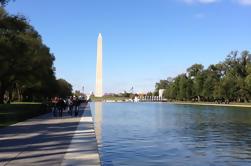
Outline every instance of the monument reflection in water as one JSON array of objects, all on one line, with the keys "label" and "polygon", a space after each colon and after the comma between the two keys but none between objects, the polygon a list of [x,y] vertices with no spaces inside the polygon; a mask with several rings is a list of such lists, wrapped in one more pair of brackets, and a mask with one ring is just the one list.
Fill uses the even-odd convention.
[{"label": "monument reflection in water", "polygon": [[102,107],[103,103],[101,102],[95,102],[94,106],[95,108],[94,107],[94,112],[92,112],[94,118],[95,124],[95,130],[97,141],[99,147],[101,142],[102,129],[101,127],[102,125]]}]

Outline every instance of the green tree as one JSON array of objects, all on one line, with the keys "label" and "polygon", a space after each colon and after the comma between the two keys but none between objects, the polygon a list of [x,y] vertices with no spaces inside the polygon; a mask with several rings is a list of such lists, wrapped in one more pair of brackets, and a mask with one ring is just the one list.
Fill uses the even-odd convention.
[{"label": "green tree", "polygon": [[197,96],[197,100],[200,101],[200,96],[202,96],[203,87],[204,81],[205,77],[204,79],[204,74],[203,72],[204,66],[200,64],[195,64],[193,65],[187,69],[187,72],[190,79],[193,80],[193,91],[192,91],[194,96]]},{"label": "green tree", "polygon": [[196,77],[196,76],[201,74],[204,68],[204,66],[200,64],[195,64],[193,65],[187,69],[187,74],[188,72],[189,77]]},{"label": "green tree", "polygon": [[187,96],[186,95],[187,83],[187,79],[185,75],[186,74],[182,74],[178,76],[177,76],[175,80],[175,83],[178,90],[177,93],[177,97],[175,97],[179,100],[186,100]]},{"label": "green tree", "polygon": [[53,88],[58,85],[55,83],[56,79],[54,73],[55,69],[53,66],[53,62],[56,58],[50,52],[50,50],[47,46],[43,44],[41,37],[38,33],[27,21],[25,17],[21,16],[11,16],[2,8],[0,8],[0,103],[3,103],[4,99],[4,95],[8,93],[12,99],[13,91],[17,91],[19,95],[17,96],[24,96],[30,100],[34,98],[42,98],[54,95],[55,91],[54,92]]},{"label": "green tree", "polygon": [[216,97],[217,99],[218,95],[216,91],[218,91],[217,87],[219,86],[219,82],[221,77],[221,73],[222,73],[217,66],[218,65],[210,65],[207,70],[206,69],[204,73],[205,77],[203,87],[202,96],[204,96],[206,101],[213,101]]},{"label": "green tree", "polygon": [[4,6],[11,0],[0,0],[0,7],[3,6]]},{"label": "green tree", "polygon": [[158,96],[160,88],[161,89],[167,89],[170,83],[171,83],[170,80],[171,79],[167,80],[161,80],[157,83],[155,85],[155,90],[154,95],[157,96]]},{"label": "green tree", "polygon": [[58,87],[57,91],[57,95],[63,98],[67,98],[65,97],[70,96],[72,95],[72,85],[70,83],[63,79],[58,79],[57,81]]},{"label": "green tree", "polygon": [[164,94],[164,98],[174,100],[177,98],[177,93],[178,89],[173,81],[167,88],[166,90],[165,88]]},{"label": "green tree", "polygon": [[195,98],[199,101],[201,100],[210,101],[221,100],[242,102],[250,100],[251,96],[251,55],[248,51],[244,51],[240,53],[237,51],[232,51],[226,58],[224,61],[214,65],[210,65],[207,69],[204,69],[203,65],[199,64],[195,64],[187,69],[187,74],[183,74],[179,75],[171,81],[162,80],[158,83],[156,83],[156,89],[159,89],[160,86],[165,88],[164,94],[165,98],[173,100],[190,100]]}]

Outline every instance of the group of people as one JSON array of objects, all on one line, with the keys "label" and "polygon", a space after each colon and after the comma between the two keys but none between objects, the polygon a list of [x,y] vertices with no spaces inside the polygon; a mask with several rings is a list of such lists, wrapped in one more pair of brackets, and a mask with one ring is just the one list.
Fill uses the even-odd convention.
[{"label": "group of people", "polygon": [[66,99],[65,99],[58,97],[53,98],[51,102],[52,104],[52,112],[54,117],[59,116],[63,117],[63,113],[66,109],[68,111],[68,115],[69,114],[72,116],[78,116],[79,113],[79,109],[80,105],[83,101],[77,97],[72,97],[72,96]]}]

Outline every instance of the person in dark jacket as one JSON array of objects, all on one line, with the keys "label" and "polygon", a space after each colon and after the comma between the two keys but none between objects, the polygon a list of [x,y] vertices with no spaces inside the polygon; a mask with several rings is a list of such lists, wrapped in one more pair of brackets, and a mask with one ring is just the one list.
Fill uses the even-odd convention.
[{"label": "person in dark jacket", "polygon": [[61,98],[59,98],[57,105],[59,112],[59,116],[63,117],[61,116],[63,116],[63,111],[65,107],[65,103],[63,99]]}]

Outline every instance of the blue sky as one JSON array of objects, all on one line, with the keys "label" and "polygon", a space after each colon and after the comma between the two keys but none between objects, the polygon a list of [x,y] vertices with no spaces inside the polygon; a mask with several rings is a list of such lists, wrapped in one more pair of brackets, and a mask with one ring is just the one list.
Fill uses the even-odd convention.
[{"label": "blue sky", "polygon": [[170,76],[172,77],[183,72],[194,63],[201,63],[206,67],[210,64],[214,64],[222,61],[231,50],[251,50],[251,0],[74,0],[70,1],[54,0],[17,0],[8,4],[7,9],[10,13],[14,14],[18,13],[27,16],[31,23],[42,36],[44,43],[48,45],[56,57],[55,65],[56,69],[56,74],[58,78],[64,78],[74,86],[74,89],[82,89],[83,85],[87,93],[93,91],[95,86],[96,50],[96,41],[100,31],[103,37],[103,64],[104,88],[105,92],[120,92],[126,90],[128,91],[133,85],[135,92],[145,92],[153,90],[156,82]]}]

